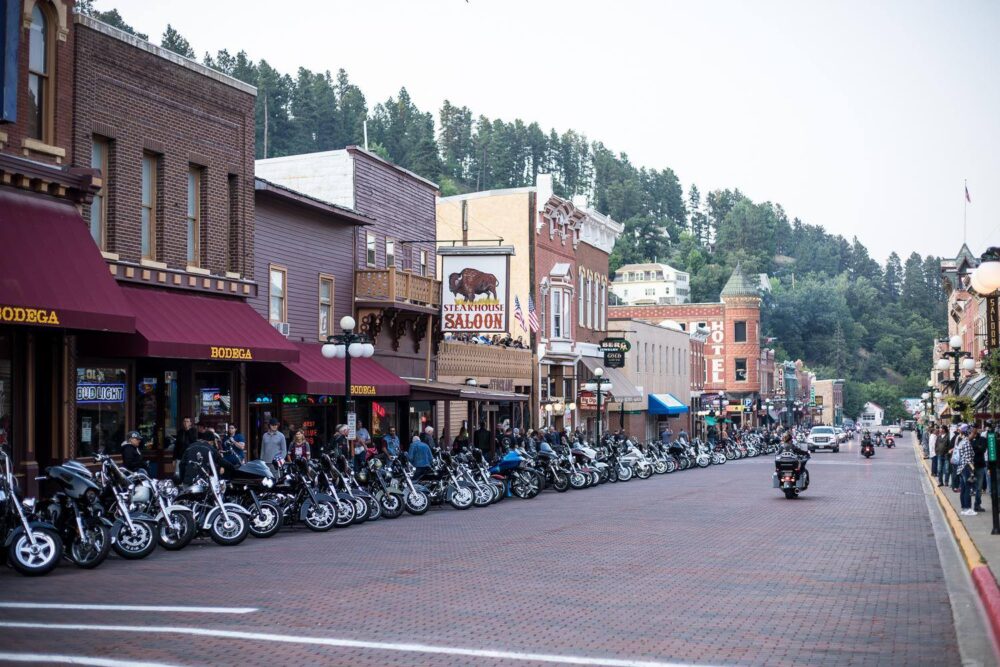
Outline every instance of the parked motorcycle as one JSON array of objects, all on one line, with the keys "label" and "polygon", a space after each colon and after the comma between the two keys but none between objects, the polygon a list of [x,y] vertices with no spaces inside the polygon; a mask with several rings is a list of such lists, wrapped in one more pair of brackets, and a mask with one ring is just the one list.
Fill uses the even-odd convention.
[{"label": "parked motorcycle", "polygon": [[58,531],[67,557],[79,567],[86,569],[97,567],[106,559],[111,547],[111,531],[112,523],[105,515],[99,499],[101,488],[95,481],[90,471],[78,461],[71,460],[60,465],[47,468],[45,476],[41,478],[55,484],[58,489],[41,510],[41,516]]},{"label": "parked motorcycle", "polygon": [[21,499],[18,494],[16,480],[13,474],[13,464],[4,447],[0,446],[0,536],[3,540],[6,562],[19,573],[29,576],[45,575],[57,566],[63,551],[62,540],[55,526],[37,519],[34,514],[35,502],[33,498]]},{"label": "parked motorcycle", "polygon": [[187,462],[186,467],[194,466],[195,474],[193,483],[181,490],[176,499],[178,503],[191,508],[199,532],[208,534],[215,543],[224,546],[232,546],[240,543],[248,536],[250,512],[239,504],[225,501],[225,483],[220,479],[212,457],[208,457],[207,468],[200,452],[196,460]]},{"label": "parked motorcycle", "polygon": [[157,545],[157,521],[155,517],[138,509],[137,504],[145,505],[150,500],[148,488],[141,484],[137,486],[126,473],[109,455],[97,454],[94,460],[101,464],[101,469],[95,478],[101,487],[100,499],[113,523],[111,530],[112,547],[117,554],[126,559],[143,559],[154,551]]},{"label": "parked motorcycle", "polygon": [[283,524],[283,509],[273,496],[273,491],[276,484],[276,475],[266,462],[261,460],[254,460],[245,463],[234,469],[229,467],[226,478],[226,499],[243,507],[250,513],[248,528],[249,534],[256,538],[268,538],[278,533]]},{"label": "parked motorcycle", "polygon": [[152,480],[144,470],[133,474],[130,479],[136,486],[136,490],[132,497],[132,501],[141,512],[154,516],[157,523],[157,540],[160,546],[167,550],[178,550],[189,544],[198,533],[193,512],[190,507],[174,503],[178,491],[172,480]]},{"label": "parked motorcycle", "polygon": [[337,511],[333,497],[319,491],[307,459],[298,459],[294,462],[285,464],[282,469],[281,484],[276,488],[277,498],[282,511],[283,522],[288,525],[292,525],[301,520],[310,531],[324,532],[334,528],[336,521]]}]

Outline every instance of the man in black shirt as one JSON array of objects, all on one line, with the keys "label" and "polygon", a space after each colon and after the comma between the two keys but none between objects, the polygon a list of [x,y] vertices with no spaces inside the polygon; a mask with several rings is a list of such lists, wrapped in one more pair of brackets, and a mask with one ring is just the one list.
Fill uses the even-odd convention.
[{"label": "man in black shirt", "polygon": [[974,511],[979,512],[984,512],[981,503],[983,486],[986,472],[986,454],[988,445],[986,437],[980,429],[974,425],[970,434],[970,440],[973,450],[973,463],[974,473],[975,495]]},{"label": "man in black shirt", "polygon": [[178,431],[175,440],[172,456],[175,471],[178,475],[182,475],[180,468],[180,464],[187,448],[198,439],[197,430],[192,426],[192,421],[190,417],[185,417],[182,421],[182,426]]},{"label": "man in black shirt", "polygon": [[478,429],[473,433],[473,443],[475,447],[481,450],[484,454],[489,453],[495,453],[490,432],[487,428],[485,422],[481,422]]},{"label": "man in black shirt", "polygon": [[146,470],[146,465],[141,451],[142,445],[142,437],[139,432],[133,431],[128,436],[128,438],[122,446],[122,459],[125,468],[133,472],[141,470]]}]

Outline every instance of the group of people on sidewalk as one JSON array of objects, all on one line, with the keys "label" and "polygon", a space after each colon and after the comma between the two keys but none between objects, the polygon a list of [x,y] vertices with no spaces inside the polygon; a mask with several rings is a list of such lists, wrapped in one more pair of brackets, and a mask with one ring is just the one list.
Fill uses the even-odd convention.
[{"label": "group of people on sidewalk", "polygon": [[939,487],[947,486],[960,495],[961,515],[973,516],[986,510],[982,507],[982,495],[994,482],[987,473],[987,433],[993,423],[987,422],[984,428],[978,424],[956,424],[949,427],[937,426],[926,429],[920,436],[925,458],[931,457],[931,475],[937,478]]}]

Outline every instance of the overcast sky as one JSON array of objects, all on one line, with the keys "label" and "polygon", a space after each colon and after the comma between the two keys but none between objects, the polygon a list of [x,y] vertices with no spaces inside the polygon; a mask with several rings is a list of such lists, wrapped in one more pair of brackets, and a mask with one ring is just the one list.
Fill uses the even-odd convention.
[{"label": "overcast sky", "polygon": [[891,252],[954,255],[962,240],[964,179],[969,183],[968,241],[975,254],[1000,239],[1000,3],[993,0],[931,1],[700,0],[598,1],[586,0],[301,0],[295,4],[252,0],[96,0],[98,9],[118,8],[126,21],[158,42],[168,21],[189,40],[201,59],[205,51],[242,50],[292,75],[299,66],[317,70],[345,68],[373,106],[406,86],[418,107],[437,113],[444,98],[492,118],[536,120],[545,128],[574,129],[628,155],[636,165],[674,168],[686,190],[693,181],[702,191],[735,186],[754,199],[780,202],[789,214],[850,238],[856,234],[881,261]]}]

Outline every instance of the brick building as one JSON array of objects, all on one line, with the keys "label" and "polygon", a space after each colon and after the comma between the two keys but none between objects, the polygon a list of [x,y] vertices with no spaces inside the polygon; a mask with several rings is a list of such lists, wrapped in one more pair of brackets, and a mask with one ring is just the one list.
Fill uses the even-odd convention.
[{"label": "brick building", "polygon": [[701,404],[702,412],[717,403],[721,393],[729,400],[728,415],[738,421],[746,421],[746,415],[752,415],[761,388],[758,367],[760,360],[760,298],[758,286],[737,265],[722,291],[719,303],[698,303],[671,305],[629,306],[610,306],[611,316],[641,319],[656,323],[671,321],[686,331],[693,332],[700,328],[709,330],[705,347],[705,359],[707,370]]}]

